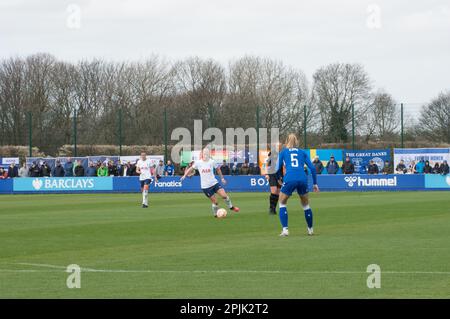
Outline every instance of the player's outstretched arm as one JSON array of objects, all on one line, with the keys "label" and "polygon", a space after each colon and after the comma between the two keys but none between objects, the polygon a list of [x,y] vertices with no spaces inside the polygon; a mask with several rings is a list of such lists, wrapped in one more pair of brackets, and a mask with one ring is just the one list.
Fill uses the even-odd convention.
[{"label": "player's outstretched arm", "polygon": [[226,182],[225,178],[224,178],[221,170],[219,166],[218,168],[217,166],[216,171],[220,178],[222,183],[225,184],[226,184]]},{"label": "player's outstretched arm", "polygon": [[186,175],[187,177],[192,170],[193,168],[192,166],[190,167],[187,169],[186,169],[184,174],[180,179],[182,182],[186,177]]}]

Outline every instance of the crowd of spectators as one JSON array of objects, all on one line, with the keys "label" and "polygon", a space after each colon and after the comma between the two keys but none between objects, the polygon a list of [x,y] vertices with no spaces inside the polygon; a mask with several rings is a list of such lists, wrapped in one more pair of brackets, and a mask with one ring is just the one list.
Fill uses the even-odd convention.
[{"label": "crowd of spectators", "polygon": [[[74,161],[69,157],[63,165],[60,160],[56,160],[53,169],[45,160],[41,163],[33,162],[29,166],[24,162],[19,169],[17,165],[11,164],[7,170],[0,167],[0,179],[8,178],[21,177],[95,177],[118,176],[137,176],[136,169],[136,163],[131,163],[129,160],[126,164],[115,163],[111,160],[103,162],[101,161],[94,162],[89,160],[87,167],[85,168],[81,160]],[[161,160],[158,165],[154,165],[152,169],[157,171],[158,178],[165,176],[173,176],[175,173],[175,168],[170,159],[166,164]]]},{"label": "crowd of spectators", "polygon": [[[19,177],[81,177],[85,176],[92,177],[121,176],[137,176],[136,169],[136,163],[132,163],[128,160],[125,164],[115,163],[111,160],[94,162],[90,160],[85,168],[81,160],[74,161],[69,157],[63,165],[60,160],[56,160],[53,169],[45,160],[40,164],[33,161],[29,167],[25,162],[20,168],[16,165],[12,164],[7,168],[0,167],[0,179]],[[402,159],[394,170],[390,162],[385,160],[382,170],[372,159],[366,167],[367,174],[436,174],[440,174],[444,175],[449,174],[449,166],[446,160],[441,163],[436,163],[432,167],[428,161],[421,160],[416,163],[413,160],[407,167]],[[355,174],[355,166],[348,156],[340,167],[333,154],[325,166],[317,155],[312,162],[315,167],[318,174],[328,173],[332,175],[337,174],[341,171],[344,174]],[[253,163],[228,163],[225,159],[220,166],[223,175],[261,175],[261,170],[259,166]],[[159,178],[166,176],[183,175],[185,168],[176,168],[170,160],[165,163],[161,160],[153,166],[152,171]],[[198,175],[197,171],[194,175]]]},{"label": "crowd of spectators", "polygon": [[423,160],[423,159],[417,162],[411,161],[407,168],[403,160],[400,161],[395,170],[395,173],[400,174],[440,174],[445,175],[449,174],[449,166],[447,161],[445,160],[440,164],[435,162],[434,166],[431,166],[428,160]]},{"label": "crowd of spectators", "polygon": [[[413,160],[407,168],[403,160],[401,160],[395,169],[395,173],[392,164],[387,160],[385,161],[382,169],[380,170],[379,166],[372,160],[370,160],[366,168],[367,174],[371,175],[378,174],[394,174],[392,173],[401,174],[440,174],[444,175],[449,174],[449,165],[445,159],[441,164],[436,163],[432,167],[428,160],[422,160],[416,163]],[[340,167],[332,154],[325,167],[317,155],[312,162],[316,169],[317,174],[321,174],[325,172],[332,175],[337,174],[341,168],[343,174],[355,174],[355,166],[347,156],[341,167]]]}]

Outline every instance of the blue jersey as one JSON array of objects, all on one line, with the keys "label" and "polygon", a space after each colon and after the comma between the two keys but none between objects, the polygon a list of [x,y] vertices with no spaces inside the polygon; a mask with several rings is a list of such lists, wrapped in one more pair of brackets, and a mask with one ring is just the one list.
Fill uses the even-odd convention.
[{"label": "blue jersey", "polygon": [[174,174],[174,166],[172,165],[166,165],[164,171],[167,172],[168,176],[173,176]]},{"label": "blue jersey", "polygon": [[279,154],[276,168],[277,172],[281,171],[283,164],[285,167],[285,174],[283,178],[283,182],[300,181],[307,182],[307,176],[304,169],[305,163],[311,172],[313,180],[313,184],[317,184],[317,177],[316,170],[314,166],[311,162],[308,155],[302,150],[297,148],[284,148]]}]

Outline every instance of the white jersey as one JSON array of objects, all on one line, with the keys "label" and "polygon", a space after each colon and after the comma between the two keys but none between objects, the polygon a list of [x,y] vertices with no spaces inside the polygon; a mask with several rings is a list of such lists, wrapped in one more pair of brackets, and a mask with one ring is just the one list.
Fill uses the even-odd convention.
[{"label": "white jersey", "polygon": [[136,168],[139,168],[140,172],[139,180],[141,181],[149,179],[152,179],[151,168],[152,167],[150,159],[146,159],[144,162],[142,159],[139,159],[136,165]]},{"label": "white jersey", "polygon": [[201,188],[204,189],[209,188],[213,186],[218,183],[217,179],[215,177],[214,173],[215,167],[215,163],[213,159],[209,159],[208,161],[198,160],[194,162],[193,167],[199,171],[201,182]]}]

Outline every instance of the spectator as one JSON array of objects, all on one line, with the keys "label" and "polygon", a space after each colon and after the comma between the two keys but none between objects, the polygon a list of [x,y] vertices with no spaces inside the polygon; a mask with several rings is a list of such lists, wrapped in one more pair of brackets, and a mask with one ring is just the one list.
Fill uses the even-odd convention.
[{"label": "spectator", "polygon": [[6,170],[5,171],[3,167],[0,167],[0,179],[6,179],[8,176],[8,174]]},{"label": "spectator", "polygon": [[20,177],[27,177],[29,176],[29,172],[28,168],[26,164],[26,162],[24,162],[22,166],[19,170],[18,175]]},{"label": "spectator", "polygon": [[165,166],[163,160],[160,160],[158,164],[155,169],[156,169],[156,173],[157,179],[159,179],[164,176]]},{"label": "spectator", "polygon": [[407,173],[407,169],[405,163],[404,165],[404,160],[400,160],[400,161],[396,168],[396,173],[399,174],[405,174]]},{"label": "spectator", "polygon": [[347,156],[345,161],[342,166],[342,170],[344,174],[353,174],[355,169],[354,168],[354,164],[350,161],[350,157]]},{"label": "spectator", "polygon": [[70,156],[68,159],[67,157],[67,161],[64,165],[64,176],[68,177],[72,177],[73,176],[73,172],[74,166],[72,162],[72,158]]},{"label": "spectator", "polygon": [[324,168],[324,167],[318,156],[316,156],[313,161],[313,163],[316,169],[317,174],[321,174]]},{"label": "spectator", "polygon": [[88,168],[86,170],[86,176],[93,177],[97,176],[97,168],[92,161],[89,161]]},{"label": "spectator", "polygon": [[239,171],[239,175],[248,175],[249,173],[249,166],[248,162],[246,162],[240,167]]},{"label": "spectator", "polygon": [[100,177],[104,177],[108,176],[108,167],[105,166],[104,163],[101,163],[100,166],[97,171],[97,176]]},{"label": "spectator", "polygon": [[30,168],[29,172],[29,176],[32,177],[40,177],[41,175],[41,171],[39,167],[36,162],[33,162]]},{"label": "spectator", "polygon": [[239,171],[238,164],[239,163],[235,162],[234,163],[231,167],[231,175],[235,175],[233,176],[239,175]]},{"label": "spectator", "polygon": [[74,175],[77,177],[81,177],[85,176],[85,172],[84,167],[81,160],[79,160],[78,159],[77,164],[74,169]]},{"label": "spectator", "polygon": [[410,174],[414,174],[416,173],[415,168],[416,164],[415,166],[415,161],[411,161],[409,167],[408,165],[408,169],[407,173]]},{"label": "spectator", "polygon": [[255,164],[250,167],[249,171],[249,175],[261,175],[261,170],[259,166],[258,166],[256,162]]},{"label": "spectator", "polygon": [[155,172],[157,168],[156,164],[152,165],[154,166],[151,166],[150,170],[151,176],[155,176]]},{"label": "spectator", "polygon": [[423,173],[426,174],[430,174],[432,173],[432,169],[433,169],[430,165],[429,161],[427,161],[429,160],[425,161],[425,165],[423,169]]},{"label": "spectator", "polygon": [[386,159],[384,166],[382,170],[382,174],[391,174],[393,173],[392,168],[389,161],[387,160]]},{"label": "spectator", "polygon": [[126,164],[122,166],[121,174],[119,175],[124,176],[133,176],[133,172],[131,162],[129,161],[128,160]]},{"label": "spectator", "polygon": [[415,166],[414,170],[416,174],[423,174],[424,172],[425,163],[423,159],[421,159]]},{"label": "spectator", "polygon": [[368,164],[367,170],[368,174],[377,174],[379,173],[379,169],[377,164],[375,164],[373,160],[370,160],[369,165]]},{"label": "spectator", "polygon": [[47,162],[45,161],[44,161],[41,167],[41,176],[44,177],[50,177],[51,173],[51,169]]},{"label": "spectator", "polygon": [[439,163],[435,163],[435,164],[432,170],[432,174],[440,174],[441,172],[440,168]]},{"label": "spectator", "polygon": [[444,160],[442,164],[440,166],[440,171],[442,175],[445,175],[449,174],[449,166],[447,162],[447,160]]},{"label": "spectator", "polygon": [[8,176],[9,178],[13,178],[18,177],[18,170],[17,166],[13,163],[12,162],[8,168]]},{"label": "spectator", "polygon": [[108,176],[118,176],[118,171],[117,167],[112,160],[109,160],[107,169],[108,171]]},{"label": "spectator", "polygon": [[169,160],[168,160],[166,165],[164,169],[164,174],[167,176],[174,176],[175,174],[175,168],[171,161]]},{"label": "spectator", "polygon": [[65,171],[62,165],[61,164],[60,160],[56,160],[56,163],[54,169],[53,167],[52,176],[55,177],[64,177],[65,175]]},{"label": "spectator", "polygon": [[223,162],[221,166],[220,167],[221,171],[223,175],[230,175],[230,169],[228,165],[227,164],[226,160],[223,160]]},{"label": "spectator", "polygon": [[339,169],[338,163],[335,160],[334,156],[332,154],[326,166],[327,173],[330,174],[337,174],[337,173]]}]

